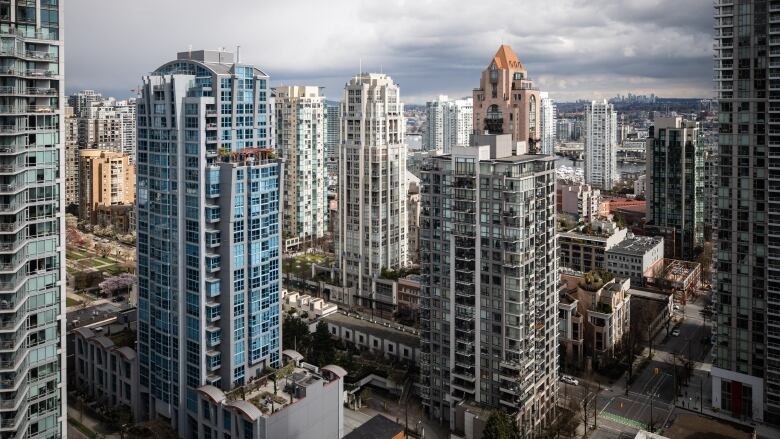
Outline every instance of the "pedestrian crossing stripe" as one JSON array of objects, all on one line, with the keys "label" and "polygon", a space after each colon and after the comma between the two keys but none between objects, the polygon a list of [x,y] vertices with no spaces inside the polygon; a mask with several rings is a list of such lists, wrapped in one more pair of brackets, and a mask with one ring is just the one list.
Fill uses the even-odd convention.
[{"label": "pedestrian crossing stripe", "polygon": [[599,417],[628,426],[634,428],[638,430],[645,430],[647,426],[645,424],[632,419],[606,412],[602,412]]}]

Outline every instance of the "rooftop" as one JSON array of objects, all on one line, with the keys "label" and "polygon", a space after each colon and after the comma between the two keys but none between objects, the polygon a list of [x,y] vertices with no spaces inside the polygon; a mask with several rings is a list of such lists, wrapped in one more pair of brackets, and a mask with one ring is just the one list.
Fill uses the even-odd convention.
[{"label": "rooftop", "polygon": [[634,255],[643,255],[657,246],[663,246],[663,237],[636,236],[632,236],[616,244],[611,248],[606,251],[609,252],[616,252]]},{"label": "rooftop", "polygon": [[517,55],[509,45],[501,44],[492,61],[495,63],[498,69],[518,69],[525,70]]},{"label": "rooftop", "polygon": [[397,437],[404,432],[404,426],[395,422],[380,414],[378,414],[345,436],[344,439],[392,439]]},{"label": "rooftop", "polygon": [[345,376],[346,372],[340,367],[331,365],[320,368],[304,364],[305,367],[298,367],[295,362],[290,362],[286,366],[254,380],[245,385],[234,389],[226,393],[214,386],[210,385],[202,386],[199,391],[213,401],[240,410],[244,415],[253,420],[263,416],[269,416],[274,413],[305,398],[307,394],[307,388],[314,386],[324,386]]},{"label": "rooftop", "polygon": [[560,236],[575,238],[587,237],[591,239],[601,239],[605,240],[613,236],[625,228],[620,230],[614,222],[607,221],[595,220],[592,222],[579,226],[572,230],[560,233]]},{"label": "rooftop", "polygon": [[368,333],[396,342],[412,347],[419,346],[420,340],[417,331],[412,328],[398,324],[391,325],[372,321],[366,318],[359,317],[341,312],[337,312],[326,316],[321,319],[327,322],[331,322],[338,325],[363,332]]},{"label": "rooftop", "polygon": [[754,429],[748,426],[711,417],[689,412],[687,413],[683,412],[676,416],[670,428],[666,429],[664,433],[667,437],[679,439],[696,439],[700,438],[717,439],[748,439],[753,438]]},{"label": "rooftop", "polygon": [[674,285],[686,283],[691,280],[694,275],[699,275],[701,268],[701,264],[694,262],[680,260],[667,258],[663,258],[652,265],[650,269],[651,277],[656,280],[664,280]]}]

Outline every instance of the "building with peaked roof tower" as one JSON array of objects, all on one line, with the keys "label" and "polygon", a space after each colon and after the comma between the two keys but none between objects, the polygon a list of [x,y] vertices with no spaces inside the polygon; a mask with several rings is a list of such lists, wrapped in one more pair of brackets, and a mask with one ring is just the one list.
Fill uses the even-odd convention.
[{"label": "building with peaked roof tower", "polygon": [[479,88],[473,90],[473,125],[475,134],[511,134],[513,142],[527,142],[527,151],[514,151],[519,154],[531,151],[538,151],[541,146],[541,99],[539,91],[528,77],[528,73],[511,47],[507,45],[501,45],[493,58],[482,74]]}]

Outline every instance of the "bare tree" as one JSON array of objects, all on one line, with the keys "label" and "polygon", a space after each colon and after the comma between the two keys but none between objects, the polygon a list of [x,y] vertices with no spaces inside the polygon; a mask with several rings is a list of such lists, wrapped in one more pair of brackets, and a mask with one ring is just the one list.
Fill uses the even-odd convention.
[{"label": "bare tree", "polygon": [[592,394],[590,382],[585,381],[581,388],[582,392],[582,396],[581,400],[578,404],[578,410],[579,418],[584,426],[585,435],[587,436],[589,416],[590,404],[589,399]]}]

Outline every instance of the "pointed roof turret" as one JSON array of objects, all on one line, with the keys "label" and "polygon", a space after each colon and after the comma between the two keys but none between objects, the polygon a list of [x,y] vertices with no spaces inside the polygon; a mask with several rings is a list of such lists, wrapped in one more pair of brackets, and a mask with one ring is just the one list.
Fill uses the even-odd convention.
[{"label": "pointed roof turret", "polygon": [[518,57],[511,47],[508,45],[502,44],[499,48],[489,66],[487,67],[490,68],[494,62],[498,69],[518,69],[525,70]]}]

